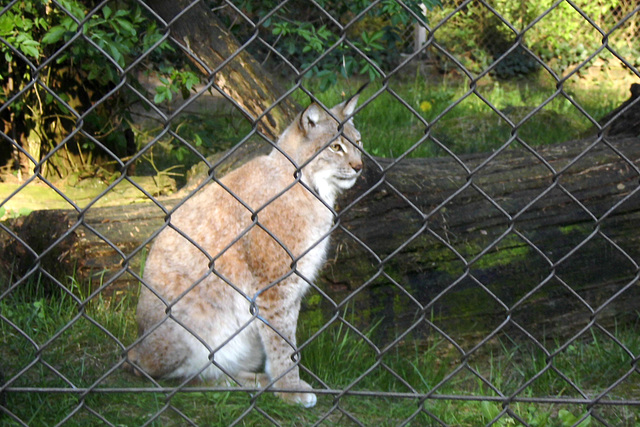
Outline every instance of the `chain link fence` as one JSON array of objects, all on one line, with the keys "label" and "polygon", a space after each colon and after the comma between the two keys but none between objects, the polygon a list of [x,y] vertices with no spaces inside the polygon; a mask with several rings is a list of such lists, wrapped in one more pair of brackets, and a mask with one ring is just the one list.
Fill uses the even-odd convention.
[{"label": "chain link fence", "polygon": [[[632,82],[640,77],[633,38],[639,34],[640,6],[627,0],[594,7],[564,0],[526,9],[523,2],[458,1],[433,10],[398,1],[359,2],[347,11],[338,2],[264,3],[262,12],[253,2],[209,2],[199,20],[190,15],[202,2],[104,1],[82,6],[70,1],[22,2],[15,0],[0,6],[0,39],[7,64],[4,86],[2,153],[17,182],[0,201],[3,275],[0,290],[0,325],[3,337],[0,415],[3,425],[419,425],[632,426],[640,424],[640,256],[636,226],[640,212],[640,161],[636,120],[614,136],[612,132],[639,107],[638,95],[598,122],[566,87],[593,66],[617,64]],[[298,344],[291,347],[293,365],[319,396],[316,408],[303,409],[280,402],[273,394],[294,391],[271,384],[198,383],[199,373],[177,380],[160,380],[126,371],[127,353],[139,344],[134,316],[139,287],[154,288],[142,278],[149,247],[164,229],[179,229],[172,220],[175,211],[238,164],[275,147],[277,134],[295,117],[296,104],[323,97],[303,76],[312,72],[319,81],[348,68],[346,52],[353,57],[353,71],[377,77],[362,96],[353,117],[368,150],[368,131],[358,121],[385,96],[401,107],[404,116],[394,125],[398,132],[411,120],[419,124],[419,134],[403,152],[385,159],[363,151],[364,177],[337,203],[328,260],[317,284],[312,282],[298,321]],[[440,122],[471,99],[479,99],[495,126],[508,126],[506,136],[491,150],[461,154],[453,142],[437,133]],[[535,72],[553,83],[549,96],[519,116],[497,105],[482,89],[486,80]],[[591,130],[588,139],[533,148],[523,135],[534,118],[544,117],[536,126],[551,129],[545,110],[560,98],[582,113]],[[434,79],[419,72],[426,62],[438,81],[452,73],[463,90],[432,117],[425,118],[425,104],[407,100],[397,88],[407,78]],[[64,211],[40,211],[10,219],[10,206],[35,187],[55,191]],[[559,19],[584,36],[571,64],[557,57],[571,46],[549,42],[555,35],[538,33],[543,22]],[[89,154],[102,162],[92,173],[106,182],[88,200],[75,191],[85,181],[61,172],[76,162],[91,164]],[[283,38],[304,13],[313,23],[297,40],[332,40],[319,51],[296,49]],[[229,129],[227,144],[215,143],[224,154],[208,157],[205,115],[216,115],[215,127]],[[395,24],[400,41],[376,52],[374,30]],[[80,49],[86,51],[79,66],[86,80],[52,83],[51,73],[69,73]],[[175,163],[190,161],[196,177],[176,182],[163,152]],[[34,56],[27,33],[38,26],[47,30],[49,46]],[[496,43],[454,30],[472,22]],[[410,158],[425,145],[435,147],[437,159]],[[401,23],[370,13],[384,9],[403,14]],[[225,344],[261,319],[254,311],[249,322],[236,330]],[[211,46],[202,32],[213,27],[220,46]],[[426,29],[425,41],[416,48],[414,26]],[[148,37],[138,39],[133,23],[145,22]],[[170,64],[145,76],[142,71],[167,58]],[[64,112],[50,117],[42,111],[49,102]],[[135,193],[135,205],[119,206],[128,191]],[[44,17],[59,16],[59,25],[46,27]],[[284,80],[286,90],[270,83],[273,74]],[[17,17],[42,16],[28,25]],[[129,48],[129,56],[114,48],[116,43]],[[174,302],[165,302],[168,323]],[[285,276],[299,274],[292,254],[293,266]],[[337,58],[337,69],[322,68]],[[115,38],[101,30],[111,24]],[[20,129],[19,118],[34,129]],[[207,347],[214,364],[217,350]],[[337,37],[321,36],[325,27]],[[40,104],[27,105],[36,93]],[[210,262],[222,254],[206,254]],[[22,80],[13,77],[20,67]]]}]

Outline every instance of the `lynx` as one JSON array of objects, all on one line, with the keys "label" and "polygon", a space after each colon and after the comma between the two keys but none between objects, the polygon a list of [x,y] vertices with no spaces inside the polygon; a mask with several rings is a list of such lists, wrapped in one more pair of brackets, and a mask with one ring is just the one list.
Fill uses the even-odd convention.
[{"label": "lynx", "polygon": [[128,361],[138,374],[145,373],[155,378],[181,378],[211,381],[224,379],[245,385],[251,383],[282,390],[277,394],[287,401],[309,407],[316,405],[316,397],[309,385],[299,377],[296,332],[301,300],[324,262],[334,217],[333,207],[338,194],[353,186],[363,167],[361,137],[351,120],[358,99],[357,95],[332,108],[329,113],[315,102],[306,108],[282,134],[271,153],[254,159],[198,192],[171,215],[170,225],[157,236],[147,259],[137,312],[139,338],[128,353]]}]

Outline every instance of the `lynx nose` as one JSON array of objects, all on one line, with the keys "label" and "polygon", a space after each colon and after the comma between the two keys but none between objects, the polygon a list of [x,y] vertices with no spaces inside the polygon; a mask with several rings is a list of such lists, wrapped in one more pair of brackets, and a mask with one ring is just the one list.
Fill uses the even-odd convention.
[{"label": "lynx nose", "polygon": [[350,163],[350,165],[355,172],[358,173],[363,169],[363,165],[362,162],[359,162],[355,163]]}]

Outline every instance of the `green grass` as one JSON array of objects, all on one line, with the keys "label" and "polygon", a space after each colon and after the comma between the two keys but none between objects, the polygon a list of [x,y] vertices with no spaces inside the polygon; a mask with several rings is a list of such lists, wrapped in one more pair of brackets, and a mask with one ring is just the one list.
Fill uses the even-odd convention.
[{"label": "green grass", "polygon": [[[592,396],[597,396],[630,369],[632,357],[602,332],[594,330],[558,353],[550,364],[542,351],[525,342],[516,342],[504,336],[489,343],[463,363],[458,352],[443,338],[417,339],[409,336],[388,349],[381,345],[374,326],[364,332],[364,337],[350,329],[345,322],[337,321],[310,343],[305,341],[319,328],[318,319],[311,319],[302,312],[298,340],[303,346],[303,363],[322,383],[307,373],[302,375],[317,389],[323,389],[322,382],[331,390],[347,389],[363,394],[343,396],[338,401],[334,395],[320,393],[318,405],[311,409],[292,408],[268,393],[255,399],[255,408],[245,414],[252,404],[251,396],[244,392],[191,389],[168,398],[162,393],[127,391],[106,393],[97,391],[86,395],[46,391],[6,393],[6,407],[27,424],[35,426],[55,425],[71,414],[70,425],[95,425],[100,422],[93,411],[115,425],[140,425],[152,420],[152,426],[185,425],[182,414],[201,425],[222,426],[240,420],[239,425],[266,425],[269,417],[284,425],[310,425],[326,417],[325,425],[352,425],[351,417],[366,425],[392,426],[411,418],[409,425],[437,425],[433,416],[449,425],[472,426],[487,424],[502,411],[501,403],[493,401],[442,399],[428,399],[422,403],[410,394],[428,393],[438,386],[436,395],[486,396],[497,397],[488,382],[505,394],[513,393],[523,384],[538,375],[529,387],[519,393],[519,397],[581,397],[558,372]],[[134,376],[119,368],[109,372],[119,362],[122,348],[110,335],[126,345],[135,339],[135,298],[127,297],[117,302],[98,298],[85,304],[79,288],[71,280],[68,284],[78,298],[46,288],[38,280],[12,292],[0,301],[0,313],[29,335],[28,340],[5,321],[0,319],[0,361],[6,380],[27,369],[10,387],[70,388],[69,382],[80,388],[137,388],[154,386],[149,381]],[[501,417],[496,426],[519,425],[514,421],[518,416],[532,426],[572,426],[587,412],[581,405],[528,403],[519,402],[509,405],[509,413]],[[637,425],[640,421],[640,408],[623,406],[600,407],[596,414],[612,425]],[[636,399],[640,392],[636,374],[606,395],[607,399]],[[614,335],[635,355],[640,354],[640,338],[632,326],[613,330]],[[0,413],[0,425],[18,425],[9,415]],[[356,322],[353,313],[346,309],[341,316],[348,322]],[[545,347],[553,353],[562,343],[548,342]],[[581,426],[600,425],[588,417]],[[161,384],[170,387],[180,383],[167,381]],[[452,377],[443,385],[437,386],[453,372]],[[369,395],[377,390],[382,396]],[[39,352],[30,340],[40,347]]]},{"label": "green grass", "polygon": [[[437,140],[456,154],[463,154],[494,151],[509,141],[513,127],[491,108],[475,93],[469,94],[469,85],[462,83],[443,83],[437,84],[418,78],[412,81],[391,84],[356,115],[356,125],[362,134],[366,150],[372,154],[384,157],[398,157],[409,151],[411,157],[436,157],[446,155],[446,151],[434,141]],[[493,81],[487,85],[479,86],[475,91],[511,120],[518,130],[517,135],[528,145],[537,146],[562,142],[583,137],[592,125],[591,121],[563,95],[554,96],[555,88],[544,83],[505,82]],[[571,88],[566,92],[590,114],[596,121],[618,106],[627,96],[605,86],[594,89]],[[354,92],[357,86],[347,89],[336,86],[323,93],[313,92],[314,84],[310,83],[311,91],[329,107],[344,99],[345,94]],[[363,92],[362,101],[372,97],[381,87],[381,83],[373,83]],[[300,90],[293,95],[300,104],[305,105],[309,103],[309,97]],[[544,102],[544,107],[525,121],[528,114]],[[511,147],[519,147],[519,142],[512,142]],[[424,136],[428,127],[431,135]],[[455,102],[455,107],[447,110]]]}]

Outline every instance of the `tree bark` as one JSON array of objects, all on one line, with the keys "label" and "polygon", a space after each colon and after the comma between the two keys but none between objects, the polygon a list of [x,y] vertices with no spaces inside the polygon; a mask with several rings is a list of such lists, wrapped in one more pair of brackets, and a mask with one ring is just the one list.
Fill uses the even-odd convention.
[{"label": "tree bark", "polygon": [[[566,335],[580,330],[594,320],[611,327],[614,322],[637,321],[640,308],[640,287],[638,283],[640,256],[640,191],[638,169],[640,162],[640,141],[636,137],[612,139],[599,143],[573,164],[594,139],[570,142],[537,150],[548,163],[548,167],[526,150],[508,150],[483,167],[487,153],[462,157],[467,168],[478,172],[470,174],[451,158],[404,160],[395,166],[391,160],[377,160],[386,172],[382,174],[379,167],[370,165],[354,196],[364,195],[363,199],[344,212],[340,220],[341,230],[334,234],[335,253],[323,276],[324,286],[335,300],[354,304],[370,324],[380,318],[384,319],[379,328],[383,334],[408,327],[422,316],[445,330],[468,336],[485,335],[507,319],[513,321],[508,327],[515,333],[522,327],[542,341],[546,333]],[[615,149],[632,161],[622,159]]]},{"label": "tree bark", "polygon": [[290,97],[277,101],[285,92],[269,75],[262,67],[223,26],[215,15],[202,1],[184,0],[146,0],[147,5],[164,21],[163,25],[167,25],[171,39],[184,51],[190,61],[209,79],[213,79],[216,87],[230,98],[241,110],[246,117],[253,122],[257,122],[258,130],[274,141],[286,125],[291,122],[298,109]]},{"label": "tree bark", "polygon": [[[640,107],[638,106],[640,95],[640,84],[635,83],[630,86],[630,98],[610,113],[600,120],[600,125],[605,127],[602,133],[607,136],[640,136]],[[593,129],[592,133],[597,133],[597,129]]]}]

